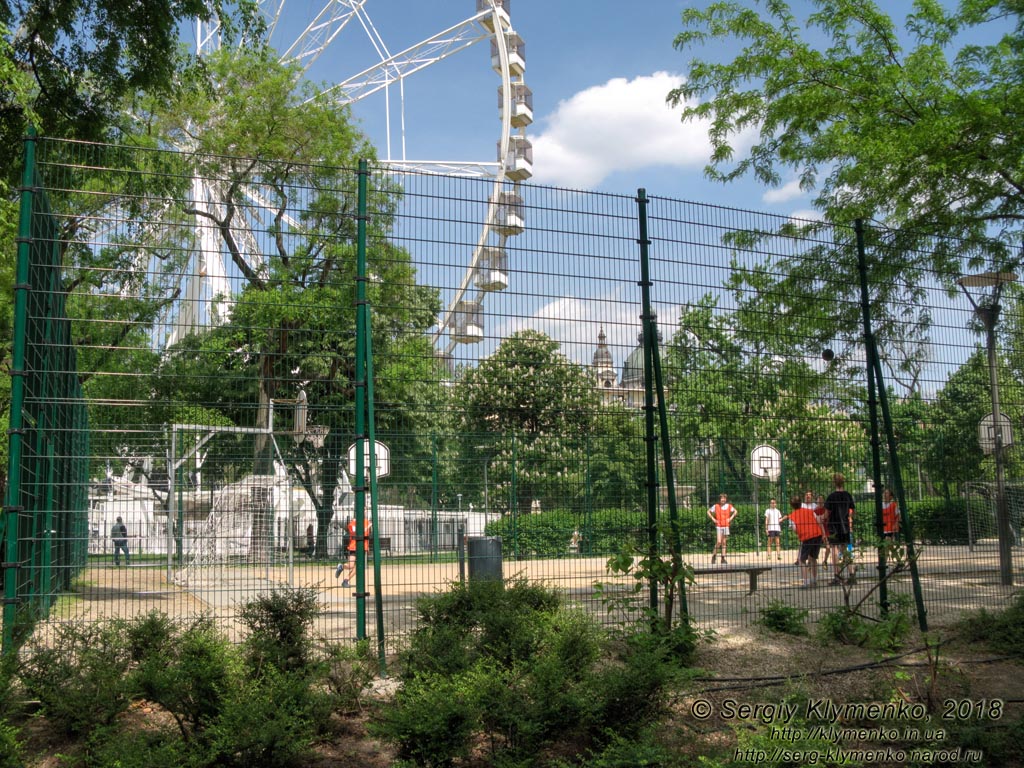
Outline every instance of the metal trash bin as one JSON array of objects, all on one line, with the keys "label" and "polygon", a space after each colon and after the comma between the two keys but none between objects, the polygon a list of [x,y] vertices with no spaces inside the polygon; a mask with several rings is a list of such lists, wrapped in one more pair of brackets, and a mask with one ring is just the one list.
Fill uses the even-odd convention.
[{"label": "metal trash bin", "polygon": [[503,580],[502,551],[502,540],[500,536],[487,537],[483,536],[467,537],[468,573],[469,580]]}]

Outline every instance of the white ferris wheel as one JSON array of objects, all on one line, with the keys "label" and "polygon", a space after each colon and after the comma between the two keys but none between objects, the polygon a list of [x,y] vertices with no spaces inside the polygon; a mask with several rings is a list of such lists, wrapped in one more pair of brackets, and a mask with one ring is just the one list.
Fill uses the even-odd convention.
[{"label": "white ferris wheel", "polygon": [[[508,288],[509,272],[506,241],[524,232],[525,222],[521,183],[532,176],[532,148],[524,132],[532,120],[532,93],[525,83],[525,43],[512,27],[509,11],[510,0],[464,0],[473,14],[395,53],[374,25],[371,0],[310,0],[306,28],[294,33],[295,20],[307,11],[302,0],[261,0],[260,7],[266,18],[270,44],[285,61],[297,62],[306,73],[320,60],[345,69],[346,75],[333,77],[319,95],[341,104],[355,104],[383,91],[386,134],[384,161],[393,173],[440,173],[493,180],[485,218],[460,282],[452,292],[432,335],[436,352],[450,357],[457,344],[475,343],[484,339],[483,305],[488,293]],[[491,66],[499,78],[497,152],[493,160],[467,158],[443,161],[407,158],[405,109],[407,88],[414,89],[427,69],[480,43],[490,43]],[[183,281],[182,303],[167,336],[168,345],[228,316],[231,306],[230,267],[223,249],[206,227],[200,227],[195,253]],[[220,38],[218,26],[196,21],[194,42],[199,53],[217,48]],[[191,189],[198,206],[218,207],[218,193],[206,179],[195,179]],[[373,51],[354,66],[346,60],[346,42],[357,35],[364,51]],[[248,254],[259,254],[252,232],[240,234]],[[258,189],[248,193],[257,207],[261,204]]]}]

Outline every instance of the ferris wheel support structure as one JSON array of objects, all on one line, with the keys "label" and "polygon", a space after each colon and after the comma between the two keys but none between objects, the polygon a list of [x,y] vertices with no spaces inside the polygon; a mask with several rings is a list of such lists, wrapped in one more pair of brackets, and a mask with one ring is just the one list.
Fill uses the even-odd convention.
[{"label": "ferris wheel support structure", "polygon": [[[522,231],[521,226],[497,226],[505,198],[519,200],[519,182],[532,175],[532,154],[524,130],[532,119],[532,95],[522,81],[525,64],[524,44],[512,28],[508,10],[509,0],[477,0],[474,15],[392,55],[367,11],[368,0],[329,0],[288,46],[277,46],[282,60],[297,62],[305,72],[351,27],[360,27],[380,60],[313,96],[348,106],[383,90],[385,94],[386,149],[384,163],[393,173],[436,173],[494,180],[481,229],[462,278],[441,315],[431,340],[436,350],[450,356],[457,345],[483,339],[482,306],[486,293],[507,287],[508,279],[504,253],[506,239]],[[500,74],[500,127],[497,162],[473,160],[415,160],[407,158],[405,147],[405,84],[412,76],[481,42],[490,40],[492,68]],[[189,300],[182,302],[167,341],[168,345],[203,327],[202,298],[208,299],[208,322],[222,322],[228,317],[232,303],[222,245],[201,234],[197,239],[194,263],[184,294]],[[268,37],[272,45],[284,26],[286,0],[264,0],[260,5],[267,19]],[[216,216],[217,198],[207,181],[195,179],[193,186],[197,215]],[[195,47],[199,53],[220,47],[220,27],[196,20]],[[391,112],[391,87],[398,85],[400,153],[392,157]],[[257,207],[265,203],[258,188],[245,191]],[[514,139],[519,149],[526,148],[526,164],[516,165],[523,154],[513,147]],[[263,264],[248,263],[255,272],[266,268]],[[518,98],[525,98],[528,108],[519,109]],[[513,138],[513,127],[519,127],[520,135]],[[481,281],[481,269],[488,277]]]}]

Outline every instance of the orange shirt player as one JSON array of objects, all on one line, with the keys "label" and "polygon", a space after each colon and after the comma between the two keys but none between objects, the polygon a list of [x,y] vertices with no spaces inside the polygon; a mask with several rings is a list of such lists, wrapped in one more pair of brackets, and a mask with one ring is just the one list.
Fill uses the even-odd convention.
[{"label": "orange shirt player", "polygon": [[882,511],[883,529],[883,537],[886,539],[893,539],[898,532],[900,523],[898,506],[890,489],[885,489],[883,493],[883,507]]},{"label": "orange shirt player", "polygon": [[715,564],[719,550],[722,556],[721,563],[726,564],[726,556],[727,540],[730,533],[730,524],[738,512],[728,501],[727,495],[723,493],[719,498],[719,503],[713,506],[708,510],[707,515],[716,526],[717,540],[712,552],[711,564]]},{"label": "orange shirt player", "polygon": [[801,505],[799,497],[794,497],[790,502],[792,512],[781,519],[788,519],[794,523],[800,544],[798,559],[803,575],[802,589],[814,588],[817,584],[817,557],[821,547],[826,540],[824,527],[813,508]]}]

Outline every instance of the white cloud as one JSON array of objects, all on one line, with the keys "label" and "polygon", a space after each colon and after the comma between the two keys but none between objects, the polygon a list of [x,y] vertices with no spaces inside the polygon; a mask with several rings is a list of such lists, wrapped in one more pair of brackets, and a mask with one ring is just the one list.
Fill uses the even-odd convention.
[{"label": "white cloud", "polygon": [[[636,347],[641,326],[639,305],[626,299],[625,294],[631,289],[621,286],[593,299],[559,298],[548,301],[529,314],[510,318],[501,323],[494,334],[501,340],[523,329],[533,329],[544,333],[559,343],[561,352],[569,359],[581,364],[590,364],[597,346],[599,332],[603,328],[616,368],[620,368],[627,355]],[[655,310],[659,332],[663,343],[667,342],[675,331],[680,313],[680,307],[675,305],[658,305]]]},{"label": "white cloud", "polygon": [[799,209],[789,213],[789,218],[798,221],[818,221],[822,220],[822,214],[820,211],[813,209]]},{"label": "white cloud", "polygon": [[762,202],[770,204],[786,202],[802,197],[804,193],[800,188],[800,184],[799,179],[794,179],[781,187],[767,190],[762,197]]},{"label": "white cloud", "polygon": [[604,84],[586,89],[559,103],[554,113],[542,120],[546,127],[539,135],[531,136],[534,153],[534,182],[574,188],[595,188],[611,173],[659,166],[698,169],[707,163],[711,152],[706,123],[681,122],[678,108],[668,107],[666,95],[683,81],[683,76],[663,71],[633,79],[615,78]]}]

